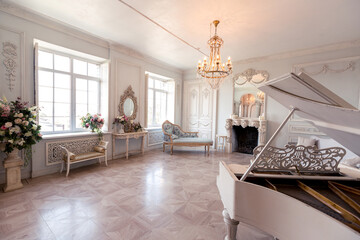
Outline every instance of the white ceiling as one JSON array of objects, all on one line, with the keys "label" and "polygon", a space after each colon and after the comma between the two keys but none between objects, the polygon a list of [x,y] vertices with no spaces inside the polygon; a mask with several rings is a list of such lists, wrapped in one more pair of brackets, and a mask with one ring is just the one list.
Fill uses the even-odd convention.
[{"label": "white ceiling", "polygon": [[[226,42],[222,48],[222,59],[230,55],[234,62],[250,58],[265,56],[291,51],[316,47],[336,43],[360,39],[360,0],[354,0],[241,0],[226,0],[220,1],[204,0],[123,0],[127,3],[186,41],[208,54],[209,50],[207,44],[210,34],[209,25],[214,19],[219,19],[218,35]],[[50,17],[105,39],[113,41],[181,69],[195,68],[198,60],[203,58],[202,54],[180,41],[122,3],[116,0],[6,0],[4,2],[15,4]]]}]

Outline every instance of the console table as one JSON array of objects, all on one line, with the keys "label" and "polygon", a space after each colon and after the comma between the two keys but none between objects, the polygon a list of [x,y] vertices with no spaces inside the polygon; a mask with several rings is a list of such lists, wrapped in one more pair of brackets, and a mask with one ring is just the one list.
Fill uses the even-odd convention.
[{"label": "console table", "polygon": [[115,143],[116,139],[126,139],[126,154],[125,152],[126,159],[128,159],[129,151],[129,139],[137,139],[141,137],[142,137],[141,148],[140,150],[132,151],[131,153],[134,152],[140,152],[141,150],[142,155],[144,152],[144,148],[145,136],[149,133],[146,131],[143,131],[141,132],[120,133],[115,133],[111,134],[113,135],[112,156],[114,160],[115,154]]}]

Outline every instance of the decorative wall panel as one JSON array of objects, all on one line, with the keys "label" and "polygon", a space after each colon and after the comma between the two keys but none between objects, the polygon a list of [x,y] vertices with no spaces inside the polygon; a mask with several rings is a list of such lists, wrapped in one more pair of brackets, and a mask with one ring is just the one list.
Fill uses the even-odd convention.
[{"label": "decorative wall panel", "polygon": [[63,156],[64,152],[65,151],[59,147],[63,146],[75,154],[83,153],[92,151],[94,146],[98,145],[99,141],[99,137],[95,137],[93,138],[85,138],[68,140],[62,141],[64,140],[49,142],[46,143],[46,164],[47,166],[56,164],[61,163]]},{"label": "decorative wall panel", "polygon": [[161,131],[149,131],[148,136],[148,146],[151,146],[161,144],[163,143],[163,132]]},{"label": "decorative wall panel", "polygon": [[2,26],[0,26],[0,79],[4,79],[0,83],[0,87],[3,91],[3,95],[6,92],[5,96],[10,100],[14,100],[18,97],[24,98],[23,94],[24,94],[23,88],[24,80],[23,82],[24,72],[23,74],[24,66],[24,53],[23,55],[24,47],[24,33]]}]

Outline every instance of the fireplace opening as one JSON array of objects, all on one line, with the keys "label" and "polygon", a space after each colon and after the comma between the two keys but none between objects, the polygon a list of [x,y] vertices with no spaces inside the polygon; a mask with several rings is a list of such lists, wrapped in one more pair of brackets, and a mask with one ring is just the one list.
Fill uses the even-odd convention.
[{"label": "fireplace opening", "polygon": [[238,152],[250,154],[253,154],[253,150],[258,144],[258,130],[254,127],[248,127],[244,128],[240,126],[233,126],[233,144],[233,151]]}]

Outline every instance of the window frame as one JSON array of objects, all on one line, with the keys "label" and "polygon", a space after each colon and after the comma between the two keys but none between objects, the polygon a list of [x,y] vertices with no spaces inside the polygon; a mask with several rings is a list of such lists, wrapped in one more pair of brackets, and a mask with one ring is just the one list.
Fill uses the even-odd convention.
[{"label": "window frame", "polygon": [[[53,104],[52,114],[53,126],[52,124],[53,131],[41,131],[41,133],[46,135],[55,134],[68,133],[83,132],[87,130],[76,126],[76,78],[87,80],[87,88],[89,85],[89,80],[98,82],[98,96],[99,96],[97,109],[97,113],[99,113],[101,108],[101,99],[102,101],[101,93],[102,81],[101,66],[102,62],[100,62],[67,53],[44,47],[40,46],[35,46],[36,56],[36,71],[36,90],[36,104],[39,106],[40,102],[38,98],[39,92],[39,81],[38,79],[39,71],[43,71],[48,72],[53,74],[53,93],[52,106]],[[70,130],[55,131],[55,121],[54,123],[55,107],[54,95],[55,89],[55,73],[70,75]],[[95,77],[74,73],[73,65],[74,63],[74,59],[88,63],[97,65],[99,68],[99,77]],[[38,55],[39,51],[50,53],[52,54],[53,64],[53,68],[51,69],[44,67],[39,67]],[[70,58],[70,67],[69,72],[58,70],[56,70],[54,65],[55,61],[55,55],[66,57]],[[87,89],[87,113],[89,106],[88,102],[89,96],[89,92]],[[37,120],[40,121],[40,113]],[[87,69],[87,75],[89,70]]]},{"label": "window frame", "polygon": [[[154,120],[156,119],[156,93],[165,93],[166,95],[165,112],[166,118],[168,118],[168,103],[169,95],[172,94],[174,95],[174,106],[173,106],[175,109],[175,94],[176,82],[174,79],[162,76],[154,76],[154,74],[148,73],[147,72],[147,76],[146,81],[147,79],[146,86],[147,86],[146,91],[147,109],[146,120],[147,128],[161,128],[162,123],[156,124],[154,124]],[[161,89],[155,87],[155,80],[165,82],[165,83],[169,82],[173,82],[174,86],[173,91],[169,91]],[[152,123],[149,123],[148,118],[149,113],[148,109],[149,105],[149,90],[153,90],[152,102],[153,110],[152,115],[152,119],[153,119]],[[150,79],[154,80],[154,82],[153,87],[149,87],[149,81]],[[173,118],[175,119],[175,110]]]}]

